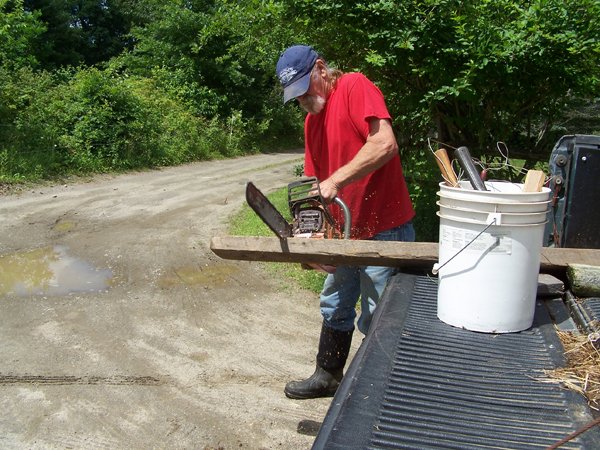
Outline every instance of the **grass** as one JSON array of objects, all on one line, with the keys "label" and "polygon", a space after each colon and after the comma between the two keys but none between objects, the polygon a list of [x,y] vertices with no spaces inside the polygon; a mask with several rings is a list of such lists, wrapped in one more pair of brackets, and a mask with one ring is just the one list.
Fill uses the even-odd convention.
[{"label": "grass", "polygon": [[[265,263],[266,268],[275,276],[282,279],[288,279],[301,288],[317,293],[321,292],[325,274],[312,270],[306,270],[301,268],[300,264],[294,263]],[[240,236],[274,236],[274,233],[267,227],[253,210],[246,203],[231,219],[229,227],[229,234]],[[291,220],[287,202],[287,186],[267,195],[268,198],[282,215],[289,221]]]}]

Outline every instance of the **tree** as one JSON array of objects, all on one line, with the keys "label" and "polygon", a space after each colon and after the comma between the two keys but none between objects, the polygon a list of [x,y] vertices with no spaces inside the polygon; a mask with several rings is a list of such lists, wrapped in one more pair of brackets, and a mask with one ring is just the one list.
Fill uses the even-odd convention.
[{"label": "tree", "polygon": [[125,8],[121,9],[122,3],[118,0],[25,0],[24,5],[27,11],[39,13],[40,20],[46,24],[47,29],[39,43],[36,53],[44,68],[51,69],[67,66],[76,66],[81,64],[92,65],[106,61],[122,52],[130,43],[128,36],[130,25],[130,19]]},{"label": "tree", "polygon": [[326,0],[285,1],[287,21],[299,30],[308,31],[310,40],[343,69],[364,71],[380,83],[395,114],[403,142],[414,143],[433,135],[440,141],[452,146],[465,145],[474,147],[477,153],[494,147],[499,140],[530,151],[547,151],[550,138],[548,132],[571,101],[592,98],[599,95],[600,65],[600,42],[597,32],[600,22],[600,2],[596,0],[536,0],[530,1],[496,0],[366,1]]},{"label": "tree", "polygon": [[46,29],[38,19],[40,14],[25,11],[23,7],[23,0],[0,0],[0,67],[11,69],[27,66],[33,66],[37,65],[37,61],[34,55],[34,45],[35,41]]},{"label": "tree", "polygon": [[228,117],[235,111],[241,111],[244,117],[259,117],[274,86],[272,59],[275,53],[265,55],[264,51],[270,39],[265,29],[257,36],[252,32],[256,30],[255,22],[263,20],[269,7],[261,2],[251,2],[241,5],[237,2],[202,0],[177,0],[162,4],[157,19],[143,26],[133,28],[132,35],[135,40],[135,48],[131,53],[122,57],[124,67],[137,75],[157,78],[165,88],[193,106],[199,115]]},{"label": "tree", "polygon": [[38,65],[33,49],[37,38],[45,29],[42,23],[38,21],[38,15],[24,11],[22,0],[0,0],[0,152],[2,152],[9,141],[11,141],[14,130],[13,121],[16,113],[28,100],[29,96],[27,90],[29,86],[31,68]]}]

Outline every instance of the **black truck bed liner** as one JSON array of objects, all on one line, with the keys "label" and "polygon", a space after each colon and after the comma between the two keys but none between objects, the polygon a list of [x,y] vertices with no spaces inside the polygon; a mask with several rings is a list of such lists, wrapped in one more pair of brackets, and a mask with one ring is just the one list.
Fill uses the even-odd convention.
[{"label": "black truck bed liner", "polygon": [[[519,449],[546,448],[589,423],[593,418],[585,398],[549,380],[544,371],[564,366],[563,350],[552,320],[542,301],[538,301],[533,328],[522,332],[505,334],[477,333],[447,325],[437,318],[436,309],[437,284],[435,279],[424,276],[400,274],[392,278],[377,309],[371,328],[351,364],[325,418],[312,449]],[[600,427],[595,427],[560,447],[564,449],[600,449]]]}]

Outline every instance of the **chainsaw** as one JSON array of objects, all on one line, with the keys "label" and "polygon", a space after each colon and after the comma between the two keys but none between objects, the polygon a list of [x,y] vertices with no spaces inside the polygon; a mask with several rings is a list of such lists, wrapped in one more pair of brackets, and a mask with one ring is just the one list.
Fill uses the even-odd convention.
[{"label": "chainsaw", "polygon": [[251,182],[246,183],[246,200],[248,204],[271,230],[281,239],[293,237],[314,238],[338,238],[342,237],[346,239],[350,238],[351,217],[350,210],[342,200],[337,197],[333,200],[342,210],[344,217],[343,236],[336,229],[327,205],[324,201],[321,194],[317,177],[305,177],[301,179],[288,184],[288,205],[292,220],[290,224],[260,190]]}]

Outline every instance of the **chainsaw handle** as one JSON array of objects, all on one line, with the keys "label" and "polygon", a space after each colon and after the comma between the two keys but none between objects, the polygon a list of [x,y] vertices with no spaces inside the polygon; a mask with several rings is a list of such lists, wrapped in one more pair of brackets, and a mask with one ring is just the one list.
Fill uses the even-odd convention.
[{"label": "chainsaw handle", "polygon": [[350,210],[346,204],[346,203],[336,196],[333,200],[342,210],[344,215],[344,239],[349,239],[351,231],[351,215]]}]

